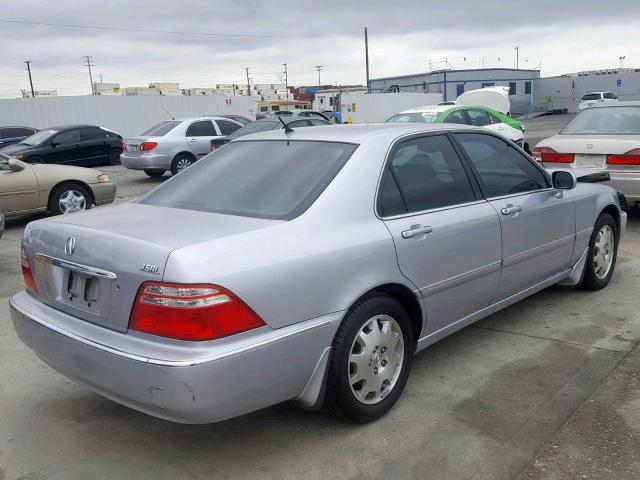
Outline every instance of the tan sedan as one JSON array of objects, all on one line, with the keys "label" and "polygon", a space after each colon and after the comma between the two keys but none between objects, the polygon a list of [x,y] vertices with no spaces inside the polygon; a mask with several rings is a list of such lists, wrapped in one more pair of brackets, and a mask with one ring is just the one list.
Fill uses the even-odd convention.
[{"label": "tan sedan", "polygon": [[93,205],[101,205],[114,202],[116,187],[104,173],[94,169],[59,165],[29,164],[0,153],[0,209],[8,217],[47,211],[56,214],[69,213],[89,209]]}]

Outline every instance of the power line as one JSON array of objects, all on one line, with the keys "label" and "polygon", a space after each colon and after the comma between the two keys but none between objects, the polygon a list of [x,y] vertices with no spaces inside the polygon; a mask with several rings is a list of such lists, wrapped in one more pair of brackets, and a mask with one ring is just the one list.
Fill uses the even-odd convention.
[{"label": "power line", "polygon": [[40,22],[21,20],[0,19],[0,22],[6,23],[69,28],[134,32],[145,33],[202,36],[225,37],[254,38],[349,38],[354,38],[359,36],[350,34],[330,35],[289,35],[267,34],[249,34],[227,33],[204,32],[176,31],[148,29],[141,29],[120,27],[88,25],[68,24],[45,22]]}]

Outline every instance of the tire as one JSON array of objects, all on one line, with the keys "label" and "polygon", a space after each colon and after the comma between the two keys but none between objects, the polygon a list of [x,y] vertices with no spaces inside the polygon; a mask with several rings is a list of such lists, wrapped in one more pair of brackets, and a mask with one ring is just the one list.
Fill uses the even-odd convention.
[{"label": "tire", "polygon": [[120,156],[123,150],[116,148],[110,150],[109,155],[109,164],[112,165],[116,165],[120,163]]},{"label": "tire", "polygon": [[173,159],[171,167],[171,171],[172,175],[176,175],[182,170],[195,163],[196,159],[192,156],[188,154],[184,153],[180,153]]},{"label": "tire", "polygon": [[149,177],[154,178],[159,178],[163,176],[165,172],[163,169],[162,171],[156,170],[144,170],[144,173],[148,175]]},{"label": "tire", "polygon": [[26,159],[26,162],[30,164],[41,164],[45,163],[43,157],[35,155],[36,156],[31,156]]},{"label": "tire", "polygon": [[[344,419],[359,423],[365,423],[373,421],[387,413],[399,398],[406,384],[410,372],[414,348],[414,335],[409,317],[404,308],[390,296],[383,294],[377,294],[362,299],[351,308],[339,328],[333,342],[327,382],[326,398],[328,407]],[[360,376],[356,355],[364,354]],[[383,335],[389,326],[394,334],[390,336]],[[367,337],[381,331],[382,337]],[[361,377],[374,379],[369,383],[365,380],[357,380]],[[391,363],[399,362],[395,368],[388,369]],[[398,340],[397,345],[392,347],[394,338]]]},{"label": "tire", "polygon": [[[50,195],[49,206],[49,211],[55,215],[70,213],[77,211],[81,211],[90,209],[92,205],[92,198],[90,193],[87,188],[80,184],[76,183],[66,183],[55,188]],[[67,206],[65,208],[65,202]]]},{"label": "tire", "polygon": [[590,239],[588,253],[582,285],[583,288],[590,290],[598,290],[607,286],[614,272],[617,257],[618,243],[618,231],[617,224],[613,217],[607,213],[603,213],[599,217],[596,222]]}]

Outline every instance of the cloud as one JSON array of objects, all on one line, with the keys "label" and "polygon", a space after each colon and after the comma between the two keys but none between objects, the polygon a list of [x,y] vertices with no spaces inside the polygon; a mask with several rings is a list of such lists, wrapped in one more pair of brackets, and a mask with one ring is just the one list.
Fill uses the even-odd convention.
[{"label": "cloud", "polygon": [[[520,67],[536,68],[541,62],[544,75],[615,66],[620,55],[626,55],[626,65],[640,64],[640,47],[630,40],[637,35],[640,2],[629,0],[618,0],[615,8],[604,8],[601,1],[522,1],[518,2],[463,0],[452,2],[416,0],[325,1],[321,2],[252,0],[159,2],[114,0],[110,2],[58,0],[54,2],[25,0],[4,11],[0,18],[38,22],[184,32],[179,34],[73,28],[0,22],[3,38],[3,58],[0,62],[0,97],[18,96],[20,88],[28,88],[28,79],[21,60],[30,58],[36,89],[56,88],[60,94],[88,94],[90,90],[87,69],[82,66],[82,55],[93,55],[95,65],[93,77],[128,85],[143,85],[155,81],[179,81],[182,87],[211,86],[217,83],[246,83],[244,67],[249,66],[254,83],[281,82],[284,61],[288,63],[290,84],[314,84],[318,81],[314,65],[323,65],[322,83],[364,83],[363,27],[370,29],[371,77],[405,74],[426,71],[430,60],[435,69],[445,57],[456,69],[484,66],[513,67],[516,45],[520,46]],[[257,34],[263,37],[195,35],[199,32],[235,35]]]}]

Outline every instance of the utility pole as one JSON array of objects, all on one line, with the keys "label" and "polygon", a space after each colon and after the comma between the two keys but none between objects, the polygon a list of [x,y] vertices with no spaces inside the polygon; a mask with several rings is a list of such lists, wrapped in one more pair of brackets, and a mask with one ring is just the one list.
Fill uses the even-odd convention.
[{"label": "utility pole", "polygon": [[91,90],[91,94],[94,96],[95,92],[92,79],[92,74],[91,67],[94,66],[93,61],[91,56],[83,56],[86,60],[86,65],[88,68],[90,80]]},{"label": "utility pole", "polygon": [[321,87],[321,73],[320,73],[323,68],[323,66],[319,65],[315,67],[318,73],[318,87],[319,91]]},{"label": "utility pole", "polygon": [[516,55],[516,69],[519,69],[519,47],[517,46],[515,47]]},{"label": "utility pole", "polygon": [[370,83],[369,62],[368,37],[367,27],[364,27],[365,50],[366,74],[366,82],[367,92],[369,95],[370,91]]},{"label": "utility pole", "polygon": [[249,67],[246,67],[247,88],[247,96],[251,96],[250,84]]},{"label": "utility pole", "polygon": [[103,76],[104,75],[100,74],[99,73],[100,83],[103,83]]},{"label": "utility pole", "polygon": [[32,97],[35,98],[35,93],[33,85],[30,67],[31,60],[27,60],[24,62],[27,66],[27,69],[29,78]]},{"label": "utility pole", "polygon": [[288,99],[288,94],[289,96],[288,87],[288,76],[287,63],[283,63],[284,69],[285,82],[286,96],[287,101]]}]

